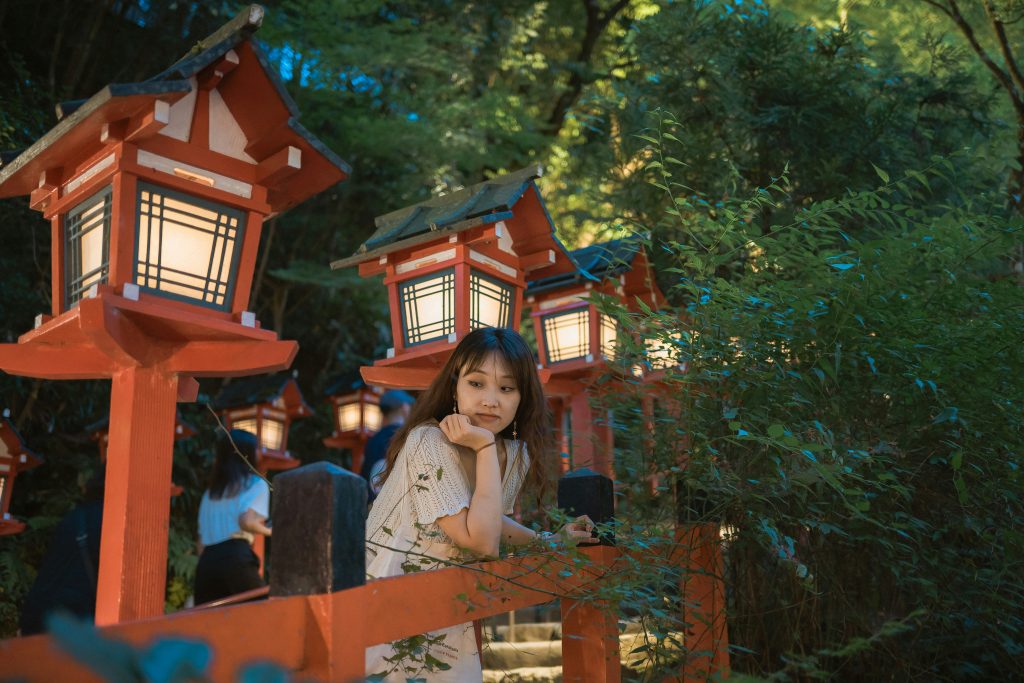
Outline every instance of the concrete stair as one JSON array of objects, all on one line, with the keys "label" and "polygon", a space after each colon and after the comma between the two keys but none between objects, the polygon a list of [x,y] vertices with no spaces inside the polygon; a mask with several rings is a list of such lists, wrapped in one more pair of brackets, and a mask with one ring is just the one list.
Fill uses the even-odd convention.
[{"label": "concrete stair", "polygon": [[[494,623],[495,620],[488,620],[484,626],[485,647],[483,655],[484,683],[560,683],[562,679],[561,624],[556,621],[528,623],[517,623],[512,626]],[[627,623],[619,636],[621,659],[624,667],[634,668],[643,660],[642,654],[628,654],[644,643],[644,634],[638,623]]]}]

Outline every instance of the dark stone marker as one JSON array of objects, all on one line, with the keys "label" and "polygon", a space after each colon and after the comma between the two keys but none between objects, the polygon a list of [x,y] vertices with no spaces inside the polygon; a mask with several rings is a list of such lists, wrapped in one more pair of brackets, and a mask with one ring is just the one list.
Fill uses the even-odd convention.
[{"label": "dark stone marker", "polygon": [[318,462],[279,474],[274,478],[273,511],[270,596],[323,594],[365,584],[365,524],[367,504],[366,482],[360,477],[330,463]]},{"label": "dark stone marker", "polygon": [[[570,516],[588,515],[595,524],[602,524],[612,521],[614,517],[614,502],[613,485],[611,479],[586,468],[581,468],[565,475],[558,481],[558,506]],[[601,545],[614,545],[614,535],[610,533],[600,535]]]}]

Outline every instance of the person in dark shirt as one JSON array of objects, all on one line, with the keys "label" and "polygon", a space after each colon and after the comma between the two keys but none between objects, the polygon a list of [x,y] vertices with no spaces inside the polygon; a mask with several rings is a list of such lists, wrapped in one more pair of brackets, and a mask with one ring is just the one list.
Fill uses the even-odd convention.
[{"label": "person in dark shirt", "polygon": [[389,390],[382,395],[379,403],[382,413],[382,428],[368,440],[364,452],[364,458],[360,474],[369,483],[369,503],[373,500],[380,489],[380,484],[375,484],[373,478],[382,471],[389,444],[393,436],[405,422],[409,415],[415,398],[405,391],[397,390]]},{"label": "person in dark shirt", "polygon": [[87,483],[83,500],[59,522],[37,574],[36,578],[23,603],[19,626],[21,635],[26,636],[46,632],[46,617],[55,611],[62,610],[91,621],[95,619],[97,579],[102,522],[105,469],[101,468]]}]

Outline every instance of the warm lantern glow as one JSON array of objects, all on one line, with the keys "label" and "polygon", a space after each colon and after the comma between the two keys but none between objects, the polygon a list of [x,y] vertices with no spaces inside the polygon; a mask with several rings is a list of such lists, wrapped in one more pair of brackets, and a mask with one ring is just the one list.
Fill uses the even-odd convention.
[{"label": "warm lantern glow", "polygon": [[340,405],[338,408],[338,420],[339,430],[343,432],[354,431],[359,430],[361,426],[361,413],[360,404],[358,402]]},{"label": "warm lantern glow", "polygon": [[607,358],[612,358],[615,356],[617,336],[617,326],[614,318],[601,314],[599,315],[600,329],[600,346],[602,354]]},{"label": "warm lantern glow", "polygon": [[584,307],[566,312],[549,315],[543,318],[543,325],[544,341],[548,364],[561,362],[585,357],[590,354],[589,331],[589,308]]},{"label": "warm lantern glow", "polygon": [[382,412],[379,406],[375,404],[364,404],[364,415],[365,429],[369,432],[375,432],[379,431],[382,425]]},{"label": "warm lantern glow", "polygon": [[454,268],[403,283],[398,287],[405,343],[409,346],[445,338],[454,332],[455,321],[454,300],[455,283]]},{"label": "warm lantern glow", "polygon": [[140,182],[138,198],[138,237],[136,251],[136,284],[171,298],[195,302],[221,309],[230,308],[237,254],[242,237],[243,211]]},{"label": "warm lantern glow", "polygon": [[94,284],[106,283],[108,274],[111,209],[111,189],[107,187],[69,211],[65,218],[65,261],[66,275],[65,300],[68,307],[81,299],[86,290]]},{"label": "warm lantern glow", "polygon": [[261,445],[266,449],[278,451],[282,448],[284,433],[284,421],[265,417],[262,420],[260,438]]},{"label": "warm lantern glow", "polygon": [[255,417],[240,419],[233,421],[232,428],[248,432],[258,436],[262,449],[280,451],[284,433],[284,421],[265,417],[259,420]]},{"label": "warm lantern glow", "polygon": [[652,370],[660,370],[669,368],[681,364],[677,358],[678,354],[678,343],[683,338],[679,332],[675,332],[668,336],[674,341],[669,343],[660,338],[651,338],[645,339],[646,357],[649,365]]},{"label": "warm lantern glow", "polygon": [[473,271],[470,276],[470,329],[489,327],[507,328],[511,327],[511,309],[513,290],[511,286],[481,275]]}]

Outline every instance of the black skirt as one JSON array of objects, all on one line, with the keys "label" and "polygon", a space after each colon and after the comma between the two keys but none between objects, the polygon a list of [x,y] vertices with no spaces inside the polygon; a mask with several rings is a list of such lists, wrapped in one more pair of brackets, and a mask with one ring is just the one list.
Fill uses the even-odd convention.
[{"label": "black skirt", "polygon": [[248,542],[242,539],[231,539],[204,548],[197,565],[195,580],[194,601],[197,606],[260,587],[265,585],[259,573],[259,561]]}]

